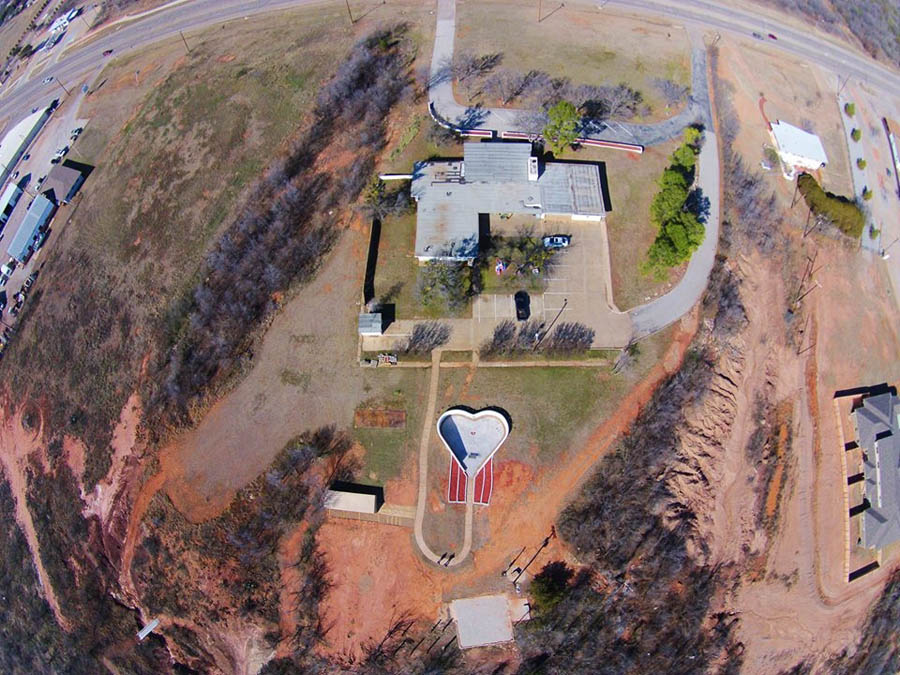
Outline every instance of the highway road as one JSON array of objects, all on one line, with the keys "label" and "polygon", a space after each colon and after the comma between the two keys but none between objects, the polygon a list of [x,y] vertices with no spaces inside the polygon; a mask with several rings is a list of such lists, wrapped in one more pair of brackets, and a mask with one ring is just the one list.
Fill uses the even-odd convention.
[{"label": "highway road", "polygon": [[[73,46],[55,63],[42,70],[31,81],[14,83],[0,93],[0,117],[15,122],[29,113],[31,108],[49,103],[62,92],[52,84],[42,84],[42,78],[53,74],[68,88],[77,87],[95,76],[107,59],[102,56],[103,50],[114,49],[114,57],[177,35],[180,30],[189,33],[207,26],[242,19],[247,16],[309,4],[323,4],[314,0],[189,0],[169,5],[133,20],[94,32],[96,37],[81,46]],[[856,78],[879,90],[892,93],[900,91],[900,72],[879,63],[832,37],[815,30],[801,30],[776,21],[772,14],[705,0],[611,0],[603,6],[659,15],[725,33],[733,33],[748,37],[754,32],[777,34],[778,41],[766,41],[770,48],[778,49],[841,75]],[[600,11],[595,3],[580,6]]]}]

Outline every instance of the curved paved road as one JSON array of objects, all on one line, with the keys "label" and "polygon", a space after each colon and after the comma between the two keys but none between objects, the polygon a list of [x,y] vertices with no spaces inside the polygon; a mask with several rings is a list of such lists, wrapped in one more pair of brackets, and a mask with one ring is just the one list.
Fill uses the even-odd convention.
[{"label": "curved paved road", "polygon": [[[9,117],[15,122],[27,115],[32,107],[49,103],[56,95],[39,81],[46,75],[54,75],[67,85],[77,86],[104,63],[102,51],[114,48],[116,55],[178,35],[179,29],[188,32],[216,23],[222,23],[265,12],[281,10],[304,4],[313,4],[314,0],[259,0],[255,3],[244,0],[193,0],[166,7],[154,13],[101,30],[98,37],[82,47],[74,45],[55,63],[46,68],[31,81],[15,84],[0,92],[0,118]],[[610,0],[609,6],[660,15],[720,31],[731,32],[747,37],[754,31],[776,33],[779,41],[767,43],[769,47],[787,52],[837,73],[857,78],[884,92],[900,92],[900,73],[862,54],[836,39],[813,30],[801,30],[785,26],[773,19],[764,10],[742,9],[731,6],[723,7],[710,0]]]}]

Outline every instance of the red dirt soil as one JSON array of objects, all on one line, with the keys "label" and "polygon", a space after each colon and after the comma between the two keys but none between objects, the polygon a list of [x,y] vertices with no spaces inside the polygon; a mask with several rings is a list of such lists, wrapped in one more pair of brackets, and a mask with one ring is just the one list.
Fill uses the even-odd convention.
[{"label": "red dirt soil", "polygon": [[[476,529],[487,526],[490,535],[466,564],[452,572],[437,569],[417,556],[410,530],[376,524],[336,520],[327,521],[316,536],[320,548],[327,556],[333,586],[321,608],[323,623],[331,628],[323,651],[349,658],[359,658],[362,645],[382,638],[393,622],[405,613],[434,622],[443,602],[464,593],[464,588],[479,591],[508,588],[510,583],[499,575],[526,543],[526,550],[517,564],[527,562],[550,532],[560,512],[577,493],[595,464],[630,426],[659,384],[678,369],[699,323],[696,308],[679,322],[667,352],[642,381],[627,394],[616,412],[595,429],[582,448],[560,467],[535,474],[530,466],[516,461],[498,461],[491,506],[475,508]],[[572,559],[558,539],[552,539],[535,561],[530,572],[553,559]],[[403,480],[415,483],[408,470]]]}]

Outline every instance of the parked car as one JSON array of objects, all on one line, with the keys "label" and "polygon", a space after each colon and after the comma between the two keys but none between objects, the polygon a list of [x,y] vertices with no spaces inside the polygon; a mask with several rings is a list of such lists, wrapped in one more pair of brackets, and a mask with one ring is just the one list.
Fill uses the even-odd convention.
[{"label": "parked car", "polygon": [[75,141],[79,137],[83,130],[82,126],[77,128],[73,129],[70,136],[71,141]]},{"label": "parked car", "polygon": [[47,84],[51,83],[54,79],[54,77],[52,76],[47,76],[49,77],[45,77],[42,81],[43,84]]},{"label": "parked car", "polygon": [[27,291],[33,286],[36,277],[35,273],[31,275],[29,275],[23,283],[23,289]]},{"label": "parked car", "polygon": [[571,237],[564,235],[543,236],[542,242],[544,247],[550,249],[556,249],[568,247],[571,242]]},{"label": "parked car", "polygon": [[774,34],[770,33],[768,33],[768,37],[772,40],[776,40],[778,39]]},{"label": "parked car", "polygon": [[757,32],[753,32],[752,35],[755,39],[762,40],[764,40],[765,39],[763,35]]},{"label": "parked car", "polygon": [[0,291],[0,311],[2,311],[6,307],[8,300],[7,295],[5,291]]},{"label": "parked car", "polygon": [[30,153],[25,153],[22,158],[22,161],[27,161],[31,157]]},{"label": "parked car", "polygon": [[16,263],[14,259],[8,263],[0,266],[0,275],[9,278],[12,274],[16,267]]},{"label": "parked car", "polygon": [[517,320],[524,321],[530,317],[530,296],[526,291],[521,290],[515,293],[514,298],[516,310],[516,316]]},{"label": "parked car", "polygon": [[44,231],[40,232],[35,236],[33,245],[32,247],[34,251],[39,250],[46,240],[49,233],[49,229]]},{"label": "parked car", "polygon": [[39,178],[36,183],[36,189],[40,189],[40,188],[48,176],[44,175],[40,177]]},{"label": "parked car", "polygon": [[103,51],[103,56],[105,57],[110,56],[113,52],[115,50],[111,49],[108,49]]}]

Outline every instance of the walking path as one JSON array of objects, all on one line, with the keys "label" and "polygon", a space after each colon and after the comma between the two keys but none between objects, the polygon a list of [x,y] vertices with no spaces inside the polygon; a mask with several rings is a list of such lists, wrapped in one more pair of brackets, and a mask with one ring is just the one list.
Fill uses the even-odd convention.
[{"label": "walking path", "polygon": [[[436,404],[440,372],[441,349],[436,349],[432,351],[431,372],[428,400],[420,442],[419,457],[419,472],[418,495],[414,526],[415,541],[422,554],[433,563],[438,564],[443,557],[434,553],[424,540],[423,528],[428,488],[428,458],[432,428],[435,424]],[[462,548],[445,566],[453,567],[462,563],[471,552],[474,509],[474,500],[475,480],[469,480],[467,486],[464,541]]]}]

